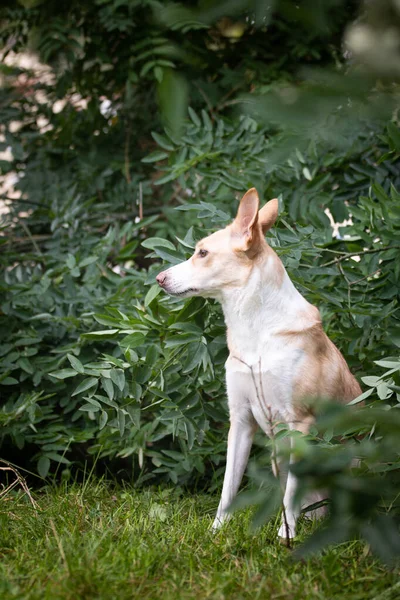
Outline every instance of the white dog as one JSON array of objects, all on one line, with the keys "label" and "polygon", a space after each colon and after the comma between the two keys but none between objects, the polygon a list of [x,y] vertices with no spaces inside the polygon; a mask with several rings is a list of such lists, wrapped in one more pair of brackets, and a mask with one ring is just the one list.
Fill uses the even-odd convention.
[{"label": "white dog", "polygon": [[[293,429],[306,433],[314,419],[309,401],[313,399],[330,399],[348,402],[361,394],[360,388],[339,351],[323,331],[319,310],[307,302],[294,286],[276,253],[266,242],[264,235],[273,225],[278,215],[278,200],[272,199],[260,211],[257,191],[253,187],[242,197],[236,217],[232,224],[200,241],[190,259],[159,274],[156,281],[169,294],[182,297],[201,296],[217,299],[222,305],[227,329],[227,341],[230,353],[226,363],[226,377],[230,418],[227,459],[222,495],[213,527],[218,528],[229,516],[228,509],[238,490],[248,459],[255,431],[258,425],[270,436],[272,423],[283,422]],[[285,489],[283,518],[279,533],[282,538],[293,538],[300,507],[295,505],[296,476],[289,470]]]}]

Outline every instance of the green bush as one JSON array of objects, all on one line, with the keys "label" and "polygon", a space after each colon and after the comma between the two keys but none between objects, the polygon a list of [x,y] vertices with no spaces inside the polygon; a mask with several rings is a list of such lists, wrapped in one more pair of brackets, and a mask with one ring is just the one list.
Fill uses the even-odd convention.
[{"label": "green bush", "polygon": [[[89,452],[101,456],[130,458],[140,480],[158,475],[176,482],[195,482],[213,464],[215,469],[224,458],[224,437],[219,432],[226,420],[223,365],[227,355],[222,314],[217,304],[197,298],[184,302],[162,295],[154,279],[160,267],[153,258],[173,264],[189,256],[196,240],[215,227],[228,223],[236,208],[235,190],[243,190],[255,183],[265,200],[278,190],[283,201],[279,223],[270,236],[270,242],[281,257],[293,280],[309,300],[321,308],[326,330],[358,373],[374,373],[373,362],[387,355],[400,341],[398,334],[399,247],[398,194],[388,178],[392,164],[389,157],[373,172],[367,165],[384,153],[384,142],[393,143],[394,129],[390,124],[388,138],[371,150],[369,134],[355,140],[358,163],[350,152],[344,157],[315,150],[304,156],[298,153],[277,168],[268,161],[268,133],[247,116],[234,125],[223,119],[212,125],[205,112],[200,119],[193,110],[180,142],[170,136],[156,136],[163,150],[160,181],[174,180],[178,204],[177,209],[165,208],[163,217],[104,224],[105,203],[80,202],[78,189],[58,190],[47,210],[42,204],[32,212],[26,225],[21,222],[25,237],[4,237],[6,267],[2,282],[2,356],[3,436],[10,436],[19,448],[32,443],[40,475],[46,476],[52,463],[70,464],[77,444],[85,442]],[[354,224],[345,228],[345,237],[332,239],[332,230],[322,208],[333,208],[346,195],[345,210],[352,212]],[[50,232],[38,249],[34,234],[35,216]],[[147,271],[136,266],[137,257],[152,262]],[[28,251],[17,259],[16,244],[28,244]],[[391,391],[380,384],[377,395],[384,401]],[[307,209],[300,204],[299,198],[307,198]]]}]

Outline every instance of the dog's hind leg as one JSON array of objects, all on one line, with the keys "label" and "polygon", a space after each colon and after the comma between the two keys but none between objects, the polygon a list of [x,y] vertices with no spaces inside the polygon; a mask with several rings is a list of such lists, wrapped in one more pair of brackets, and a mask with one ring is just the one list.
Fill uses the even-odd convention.
[{"label": "dog's hind leg", "polygon": [[[279,536],[284,539],[291,539],[295,537],[296,522],[300,514],[301,509],[326,499],[326,493],[323,491],[317,491],[308,493],[301,503],[295,501],[298,482],[297,478],[290,468],[294,461],[293,455],[290,455],[289,468],[287,476],[283,501],[283,511],[281,525],[278,532]],[[314,419],[310,418],[290,426],[291,430],[295,429],[306,435]],[[322,506],[312,511],[307,512],[306,516],[315,519],[323,517],[326,513],[326,507]],[[281,478],[281,482],[285,473],[280,473]],[[293,448],[293,437],[290,442]]]},{"label": "dog's hind leg", "polygon": [[300,506],[295,504],[295,497],[297,485],[297,478],[290,469],[290,465],[294,462],[291,456],[289,467],[289,471],[287,477],[286,486],[283,501],[283,510],[281,526],[278,531],[279,536],[284,539],[293,539],[295,536],[296,523],[300,512]]},{"label": "dog's hind leg", "polygon": [[216,531],[230,516],[228,510],[230,505],[235,497],[239,488],[247,463],[255,431],[257,427],[251,412],[247,410],[240,415],[236,415],[232,418],[228,438],[227,462],[221,498],[215,519],[212,528]]}]

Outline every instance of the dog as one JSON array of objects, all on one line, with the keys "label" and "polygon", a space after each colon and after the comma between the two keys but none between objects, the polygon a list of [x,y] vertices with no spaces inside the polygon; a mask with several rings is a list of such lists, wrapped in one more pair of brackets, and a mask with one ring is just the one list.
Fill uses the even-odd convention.
[{"label": "dog", "polygon": [[[229,355],[225,365],[230,424],[228,439],[227,461],[221,498],[213,526],[217,530],[229,516],[229,507],[237,493],[246,467],[255,431],[259,426],[269,437],[273,433],[272,428],[278,422],[287,424],[289,429],[307,433],[314,420],[310,399],[322,399],[349,402],[360,394],[361,390],[341,353],[323,331],[319,310],[308,302],[294,286],[277,254],[268,244],[264,236],[274,224],[278,215],[278,199],[272,199],[259,210],[259,198],[256,189],[252,188],[242,197],[234,221],[224,229],[216,232],[198,242],[191,258],[158,274],[155,280],[168,294],[184,298],[198,296],[215,299],[221,303],[227,328],[227,340]],[[284,511],[278,534],[283,539],[294,538],[300,508],[295,501],[297,479],[289,468],[283,500]]]}]

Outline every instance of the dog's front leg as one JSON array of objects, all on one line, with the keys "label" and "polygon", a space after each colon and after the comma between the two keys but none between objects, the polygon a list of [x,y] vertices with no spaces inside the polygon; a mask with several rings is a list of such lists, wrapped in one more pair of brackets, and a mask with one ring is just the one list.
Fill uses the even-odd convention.
[{"label": "dog's front leg", "polygon": [[236,495],[240,485],[248,460],[254,434],[256,429],[256,424],[249,410],[246,413],[239,416],[236,415],[232,418],[228,438],[227,461],[222,493],[217,513],[212,527],[214,531],[219,528],[230,516],[228,512],[229,507]]}]

